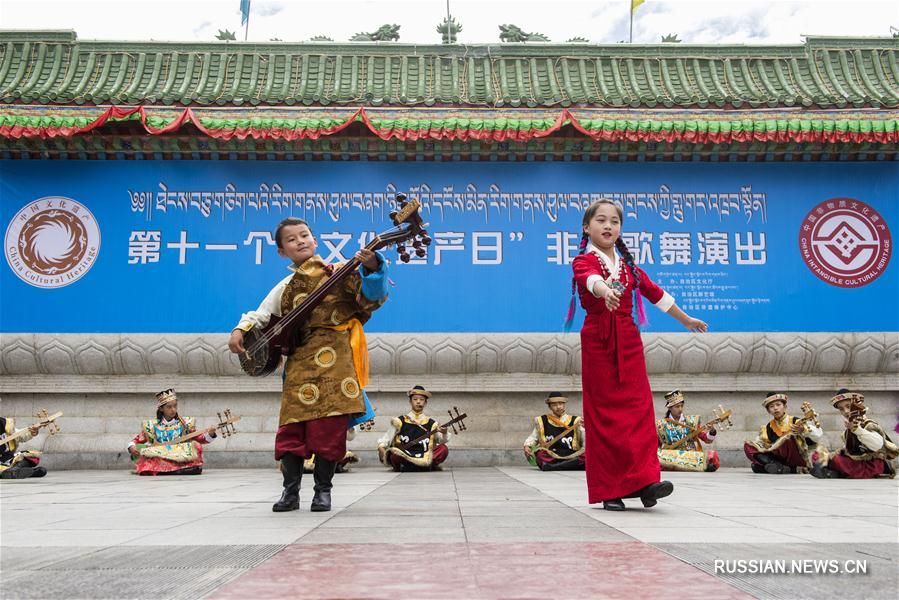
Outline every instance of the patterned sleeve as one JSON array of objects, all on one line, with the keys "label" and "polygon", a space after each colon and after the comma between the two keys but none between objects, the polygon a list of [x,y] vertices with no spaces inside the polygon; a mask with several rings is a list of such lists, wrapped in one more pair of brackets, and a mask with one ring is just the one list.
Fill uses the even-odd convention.
[{"label": "patterned sleeve", "polygon": [[134,436],[128,446],[130,448],[139,444],[144,444],[148,441],[144,431],[142,431],[135,436]]},{"label": "patterned sleeve", "polygon": [[667,437],[665,432],[664,421],[660,420],[656,422],[656,427],[659,447],[668,442],[667,441]]}]

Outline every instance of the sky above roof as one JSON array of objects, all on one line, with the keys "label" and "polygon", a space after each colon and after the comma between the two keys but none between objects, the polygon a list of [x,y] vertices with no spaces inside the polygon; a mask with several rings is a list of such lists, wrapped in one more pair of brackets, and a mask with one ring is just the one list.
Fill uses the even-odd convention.
[{"label": "sky above roof", "polygon": [[[799,44],[805,36],[890,36],[890,25],[899,27],[899,4],[894,0],[755,0],[647,0],[635,12],[633,31],[634,43],[657,43],[663,35],[675,33],[685,43]],[[236,32],[238,40],[244,39],[238,0],[0,0],[0,29],[73,29],[80,39],[211,41],[221,29]],[[251,0],[249,41],[303,41],[320,34],[344,42],[357,32],[372,32],[385,23],[400,24],[400,42],[429,44],[441,42],[436,27],[447,14],[447,0]],[[541,32],[557,43],[579,36],[595,43],[614,43],[628,39],[630,0],[540,0],[450,0],[449,11],[463,28],[459,36],[459,43],[498,43],[499,24],[515,24],[527,32]]]}]

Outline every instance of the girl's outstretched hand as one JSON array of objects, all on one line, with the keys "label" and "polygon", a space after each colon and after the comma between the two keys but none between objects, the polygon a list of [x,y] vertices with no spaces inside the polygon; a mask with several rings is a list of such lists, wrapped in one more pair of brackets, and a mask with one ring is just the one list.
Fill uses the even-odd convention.
[{"label": "girl's outstretched hand", "polygon": [[684,325],[689,331],[694,332],[704,333],[708,331],[708,325],[704,321],[688,316],[684,324]]},{"label": "girl's outstretched hand", "polygon": [[613,311],[617,309],[620,304],[621,293],[615,289],[607,287],[604,296],[605,303],[608,310]]}]

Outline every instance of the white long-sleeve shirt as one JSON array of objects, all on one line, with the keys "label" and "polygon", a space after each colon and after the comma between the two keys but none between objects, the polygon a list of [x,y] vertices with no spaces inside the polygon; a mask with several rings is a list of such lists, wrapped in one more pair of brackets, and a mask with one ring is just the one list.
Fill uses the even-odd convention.
[{"label": "white long-sleeve shirt", "polygon": [[[387,430],[378,441],[378,447],[388,448],[393,445],[393,441],[399,430],[392,423]],[[411,410],[406,416],[417,423],[423,426],[431,418],[422,413],[417,415]],[[444,444],[448,443],[452,435],[448,430],[445,435],[438,430],[435,434],[435,444]]]},{"label": "white long-sleeve shirt", "polygon": [[851,431],[858,439],[861,444],[871,452],[876,452],[884,446],[884,438],[876,432],[865,429],[859,426],[858,426],[853,430]]},{"label": "white long-sleeve shirt", "polygon": [[272,315],[281,316],[281,299],[286,286],[294,276],[295,266],[291,265],[290,268],[292,273],[277,283],[262,301],[256,310],[252,310],[242,314],[238,323],[235,328],[247,331],[255,327],[262,328],[268,324]]},{"label": "white long-sleeve shirt", "polygon": [[806,422],[806,431],[801,435],[804,437],[809,438],[817,442],[823,437],[824,433],[822,428],[818,427],[812,422]]},{"label": "white long-sleeve shirt", "polygon": [[33,439],[36,436],[33,436],[28,428],[21,429],[16,429],[15,433],[23,432],[16,442],[20,444],[27,442]]},{"label": "white long-sleeve shirt", "polygon": [[[20,434],[20,432],[24,432],[16,439],[15,443],[18,448],[18,444],[19,445],[29,441],[34,437],[30,432],[29,428],[25,428],[21,429],[15,429],[10,437],[14,435]],[[0,431],[0,435],[4,432]]]}]

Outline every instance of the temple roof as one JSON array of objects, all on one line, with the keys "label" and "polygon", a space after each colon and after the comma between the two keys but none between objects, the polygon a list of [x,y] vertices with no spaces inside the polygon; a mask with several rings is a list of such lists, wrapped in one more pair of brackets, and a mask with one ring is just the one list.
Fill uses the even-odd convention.
[{"label": "temple roof", "polygon": [[147,42],[79,40],[72,31],[1,31],[0,36],[0,102],[7,104],[52,105],[234,106],[300,106],[510,108],[722,108],[749,109],[785,107],[846,108],[899,108],[899,39],[810,37],[802,45],[575,44],[517,43],[466,45],[418,45],[395,43],[341,43]]}]

